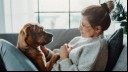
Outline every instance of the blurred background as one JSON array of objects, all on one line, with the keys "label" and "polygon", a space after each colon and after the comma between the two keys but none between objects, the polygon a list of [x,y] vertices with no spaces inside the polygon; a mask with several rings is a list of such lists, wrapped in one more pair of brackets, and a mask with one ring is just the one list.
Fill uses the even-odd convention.
[{"label": "blurred background", "polygon": [[[23,26],[27,23],[32,22],[37,23],[43,26],[44,26],[45,29],[63,29],[78,28],[79,26],[80,21],[81,17],[81,10],[86,7],[90,5],[100,5],[100,4],[105,2],[109,0],[0,0],[0,33],[18,33]],[[106,31],[106,35],[107,34],[114,32],[118,27],[119,29],[120,25],[117,21],[115,25],[115,21],[112,21],[111,27]],[[120,0],[120,2],[123,6],[125,11],[127,12],[127,0]],[[114,1],[116,0],[112,0]]]}]

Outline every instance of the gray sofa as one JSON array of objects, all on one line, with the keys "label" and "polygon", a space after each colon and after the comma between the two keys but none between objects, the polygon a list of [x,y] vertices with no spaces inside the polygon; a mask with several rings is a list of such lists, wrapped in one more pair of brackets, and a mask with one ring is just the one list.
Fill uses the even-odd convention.
[{"label": "gray sofa", "polygon": [[[54,36],[54,38],[52,42],[47,45],[47,47],[51,49],[52,50],[58,48],[65,43],[68,43],[73,37],[81,35],[80,34],[78,30],[79,29],[48,29],[45,31],[52,33]],[[118,59],[118,60],[114,68],[113,67],[113,71],[127,71],[127,36],[124,36],[124,42],[123,43],[124,47],[119,58]],[[17,38],[18,34],[16,33],[8,33],[6,34],[0,34],[0,39],[4,39],[10,42],[15,45],[16,45],[17,41]]]}]

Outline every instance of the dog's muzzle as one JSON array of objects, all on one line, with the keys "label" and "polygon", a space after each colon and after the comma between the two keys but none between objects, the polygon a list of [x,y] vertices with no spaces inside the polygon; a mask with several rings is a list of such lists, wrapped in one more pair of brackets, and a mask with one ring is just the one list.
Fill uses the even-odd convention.
[{"label": "dog's muzzle", "polygon": [[47,32],[46,38],[44,40],[44,44],[42,45],[45,45],[51,42],[53,38],[53,35],[48,33]]}]

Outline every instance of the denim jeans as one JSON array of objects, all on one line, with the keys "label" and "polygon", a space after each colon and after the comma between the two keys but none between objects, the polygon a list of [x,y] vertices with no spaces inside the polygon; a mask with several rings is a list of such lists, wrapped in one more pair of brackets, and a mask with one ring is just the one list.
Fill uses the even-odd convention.
[{"label": "denim jeans", "polygon": [[0,71],[6,71],[3,61],[0,55]]},{"label": "denim jeans", "polygon": [[1,69],[0,70],[3,70],[4,67],[7,71],[38,71],[38,70],[32,62],[20,51],[13,45],[7,41],[2,39],[0,39],[0,61],[1,59],[0,64],[1,68],[0,66]]}]

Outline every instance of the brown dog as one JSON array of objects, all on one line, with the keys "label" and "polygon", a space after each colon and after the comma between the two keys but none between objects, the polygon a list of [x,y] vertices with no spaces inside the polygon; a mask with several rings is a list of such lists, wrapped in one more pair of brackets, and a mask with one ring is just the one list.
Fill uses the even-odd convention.
[{"label": "brown dog", "polygon": [[53,55],[49,62],[46,64],[46,61],[45,56],[43,52],[42,50],[41,52],[41,47],[42,49],[44,45],[45,48],[45,45],[51,42],[52,40],[53,35],[45,32],[43,29],[43,27],[41,27],[36,24],[33,24],[29,23],[25,25],[21,30],[18,36],[17,47],[19,49],[29,58],[40,71],[49,71],[53,68],[52,67],[57,60],[58,60],[59,56],[58,54]]}]

